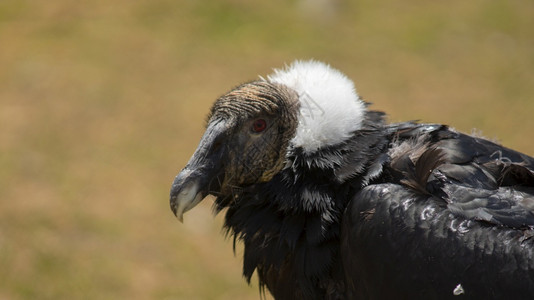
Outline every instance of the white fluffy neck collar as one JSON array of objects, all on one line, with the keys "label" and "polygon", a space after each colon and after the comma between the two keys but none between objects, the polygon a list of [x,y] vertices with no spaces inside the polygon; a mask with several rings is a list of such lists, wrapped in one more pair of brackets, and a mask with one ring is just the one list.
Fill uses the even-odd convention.
[{"label": "white fluffy neck collar", "polygon": [[291,143],[294,147],[302,147],[305,152],[310,153],[323,147],[337,144],[342,142],[351,136],[353,132],[361,128],[365,110],[365,104],[360,99],[352,81],[339,71],[322,62],[314,61],[295,61],[284,69],[275,69],[273,74],[268,76],[268,81],[284,85],[296,91],[299,95],[300,105],[299,123]]}]

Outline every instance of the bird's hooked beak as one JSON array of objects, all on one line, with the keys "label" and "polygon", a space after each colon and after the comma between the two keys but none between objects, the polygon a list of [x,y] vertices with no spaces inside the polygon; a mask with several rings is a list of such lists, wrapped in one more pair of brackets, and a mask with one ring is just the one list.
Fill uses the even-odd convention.
[{"label": "bird's hooked beak", "polygon": [[216,121],[209,124],[195,152],[183,170],[175,177],[170,193],[170,205],[171,209],[178,219],[183,223],[183,214],[194,207],[211,192],[217,192],[220,188],[220,180],[219,176],[223,174],[223,161],[224,147],[222,141],[225,136],[226,124],[222,121]]}]

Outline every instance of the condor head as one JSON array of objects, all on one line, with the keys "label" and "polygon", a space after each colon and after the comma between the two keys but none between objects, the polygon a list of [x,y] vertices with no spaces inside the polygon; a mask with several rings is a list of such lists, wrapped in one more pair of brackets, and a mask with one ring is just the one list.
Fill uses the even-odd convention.
[{"label": "condor head", "polygon": [[361,128],[365,112],[365,104],[359,97],[351,80],[343,74],[327,65],[316,61],[296,61],[285,69],[276,70],[264,80],[251,82],[239,86],[217,100],[211,110],[206,131],[196,151],[184,169],[175,179],[171,189],[170,200],[171,209],[181,221],[183,213],[195,206],[207,195],[212,194],[223,200],[224,206],[231,205],[232,198],[241,188],[261,182],[268,182],[287,165],[292,165],[288,154],[296,149],[307,155],[319,152],[326,147],[343,143]]},{"label": "condor head", "polygon": [[257,81],[241,85],[220,98],[214,103],[209,116],[206,130],[195,152],[185,167],[175,178],[170,193],[170,207],[179,220],[183,222],[183,214],[195,206],[209,194],[217,196],[231,196],[236,188],[268,181],[282,169],[288,144],[295,131],[297,125],[298,97],[296,93],[283,85],[261,81]]}]

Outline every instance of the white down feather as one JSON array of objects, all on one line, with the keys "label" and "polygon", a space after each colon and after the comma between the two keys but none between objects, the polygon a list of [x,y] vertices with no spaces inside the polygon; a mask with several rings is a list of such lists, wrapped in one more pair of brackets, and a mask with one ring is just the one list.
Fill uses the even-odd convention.
[{"label": "white down feather", "polygon": [[296,147],[302,147],[305,152],[310,153],[323,147],[338,144],[350,137],[353,132],[361,128],[365,110],[365,104],[360,99],[352,81],[339,71],[322,62],[314,61],[295,61],[284,69],[275,69],[273,74],[268,76],[268,81],[285,85],[293,89],[298,93],[300,102],[300,114],[298,119],[299,123],[295,135],[291,141],[292,145]]}]

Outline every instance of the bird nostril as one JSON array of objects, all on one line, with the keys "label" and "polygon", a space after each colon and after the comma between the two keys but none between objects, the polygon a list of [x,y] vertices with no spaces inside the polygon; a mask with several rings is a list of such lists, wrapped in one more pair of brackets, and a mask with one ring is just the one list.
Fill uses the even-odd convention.
[{"label": "bird nostril", "polygon": [[221,148],[223,144],[221,140],[216,140],[212,145],[212,151],[217,151]]}]

